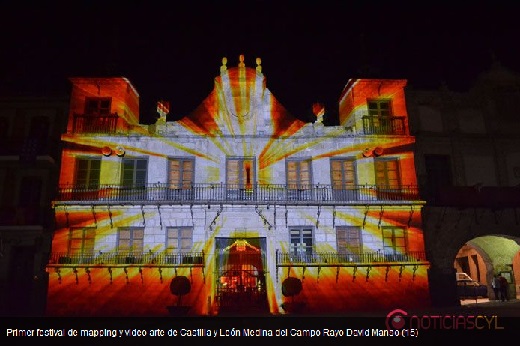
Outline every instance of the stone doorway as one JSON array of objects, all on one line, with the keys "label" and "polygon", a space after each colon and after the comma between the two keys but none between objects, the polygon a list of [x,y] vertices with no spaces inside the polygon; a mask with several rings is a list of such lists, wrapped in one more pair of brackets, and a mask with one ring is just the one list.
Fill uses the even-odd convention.
[{"label": "stone doorway", "polygon": [[215,294],[219,315],[264,315],[269,313],[269,307],[267,298],[266,277],[265,238],[220,238],[216,240],[216,266],[217,270],[216,281],[216,290]]}]

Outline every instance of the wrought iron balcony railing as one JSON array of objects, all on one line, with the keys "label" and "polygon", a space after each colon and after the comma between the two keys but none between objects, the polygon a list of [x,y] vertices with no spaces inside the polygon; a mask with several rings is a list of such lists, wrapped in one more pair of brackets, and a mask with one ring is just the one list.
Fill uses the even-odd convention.
[{"label": "wrought iron balcony railing", "polygon": [[362,120],[363,122],[363,130],[365,134],[390,135],[407,135],[406,126],[406,118],[403,116],[363,116]]},{"label": "wrought iron balcony railing", "polygon": [[386,254],[380,251],[376,251],[357,254],[346,254],[334,252],[304,253],[297,254],[277,251],[276,256],[276,262],[277,266],[293,266],[297,265],[302,266],[324,266],[367,265],[377,263],[383,264],[394,263],[408,263],[412,264],[426,261],[426,257],[425,252],[417,252],[417,251],[402,253]]},{"label": "wrought iron balcony railing", "polygon": [[57,194],[56,201],[81,201],[144,202],[154,202],[159,201],[185,203],[216,203],[221,202],[225,203],[244,202],[259,203],[318,203],[358,202],[362,203],[384,201],[415,201],[420,200],[418,188],[414,185],[401,186],[397,188],[371,185],[361,185],[346,189],[338,189],[330,185],[319,184],[315,185],[301,185],[295,186],[278,184],[266,185],[252,185],[248,187],[226,184],[194,184],[186,188],[172,188],[171,184],[163,183],[135,186],[105,185],[87,186],[61,186]]},{"label": "wrought iron balcony railing", "polygon": [[[115,252],[81,253],[53,252],[50,256],[49,261],[50,266],[86,267],[93,266],[204,266],[205,262],[205,252],[189,252],[170,254],[162,252],[146,252],[142,253],[113,251]],[[356,254],[349,254],[333,252],[317,252],[306,254],[302,253],[298,254],[276,251],[276,266],[288,266],[301,265],[312,266],[365,265],[379,263],[383,264],[392,263],[408,263],[412,264],[426,261],[426,257],[425,252],[417,252],[417,251],[402,253],[386,254],[379,251]]]},{"label": "wrought iron balcony railing", "polygon": [[425,185],[422,189],[422,196],[427,201],[429,206],[457,207],[458,208],[490,208],[494,210],[509,208],[516,208],[520,206],[520,186],[450,186],[438,187]]},{"label": "wrought iron balcony railing", "polygon": [[116,132],[118,116],[117,113],[100,115],[94,114],[73,114],[73,133],[97,133],[108,134]]},{"label": "wrought iron balcony railing", "polygon": [[87,266],[169,266],[181,267],[184,266],[189,267],[200,266],[204,266],[205,260],[204,252],[189,252],[169,254],[162,252],[158,253],[154,252],[137,253],[133,252],[116,252],[80,253],[54,252],[50,254],[49,265],[54,266],[66,266],[70,267]]}]

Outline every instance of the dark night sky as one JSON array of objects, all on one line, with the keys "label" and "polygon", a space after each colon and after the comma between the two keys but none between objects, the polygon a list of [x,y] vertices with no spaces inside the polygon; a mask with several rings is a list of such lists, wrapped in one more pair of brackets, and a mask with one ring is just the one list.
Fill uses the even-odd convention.
[{"label": "dark night sky", "polygon": [[290,112],[303,119],[309,119],[311,103],[318,101],[325,103],[328,109],[336,110],[339,96],[349,78],[391,78],[408,79],[410,87],[435,88],[443,81],[454,90],[465,90],[481,71],[488,68],[494,55],[504,66],[520,72],[520,50],[518,46],[518,5],[505,4],[479,5],[475,2],[447,6],[447,1],[438,6],[422,7],[423,1],[411,9],[397,2],[357,1],[289,1],[277,6],[272,1],[243,1],[195,2],[191,5],[163,5],[159,2],[141,2],[148,5],[120,5],[102,6],[96,1],[43,2],[38,5],[17,5],[0,1],[0,29],[3,48],[0,52],[0,95],[42,96],[69,93],[68,76],[123,76],[129,78],[140,93],[142,114],[153,114],[154,102],[161,98],[170,100],[173,117],[179,117],[193,110],[212,91],[214,78],[218,75],[222,57],[228,57],[228,66],[237,66],[239,54],[244,54],[246,66],[254,66],[255,57],[262,58],[263,71],[267,78],[267,87]]}]

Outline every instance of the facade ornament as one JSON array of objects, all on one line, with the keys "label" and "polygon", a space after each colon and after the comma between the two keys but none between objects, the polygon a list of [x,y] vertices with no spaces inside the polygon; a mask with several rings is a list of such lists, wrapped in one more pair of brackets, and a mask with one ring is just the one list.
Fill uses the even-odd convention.
[{"label": "facade ornament", "polygon": [[256,65],[257,63],[256,70],[259,73],[263,72],[262,71],[261,62],[261,58],[257,57],[256,60]]},{"label": "facade ornament", "polygon": [[221,73],[227,70],[227,65],[226,67],[227,62],[227,58],[225,57],[223,57],[222,60],[222,66],[220,68]]},{"label": "facade ornament", "polygon": [[156,110],[159,115],[159,117],[158,121],[163,123],[166,122],[167,116],[169,113],[170,109],[170,105],[169,101],[160,100],[157,102],[157,106]]},{"label": "facade ornament", "polygon": [[238,66],[241,67],[245,67],[244,59],[244,55],[242,53],[239,57],[239,62]]}]

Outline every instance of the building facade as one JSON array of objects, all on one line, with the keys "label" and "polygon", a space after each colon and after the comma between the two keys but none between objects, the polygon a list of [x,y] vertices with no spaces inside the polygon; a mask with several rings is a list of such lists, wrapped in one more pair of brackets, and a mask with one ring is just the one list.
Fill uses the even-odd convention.
[{"label": "building facade", "polygon": [[319,104],[312,105],[316,120],[308,124],[291,115],[268,89],[259,58],[254,67],[247,67],[241,55],[237,66],[229,67],[224,57],[212,91],[193,112],[176,121],[167,121],[168,102],[158,102],[159,119],[152,125],[139,124],[139,93],[126,78],[71,78],[72,88],[68,125],[62,137],[63,145],[59,191],[53,203],[56,224],[47,271],[49,276],[46,316],[165,316],[173,314],[204,315],[244,314],[251,315],[304,313],[315,315],[429,306],[428,261],[425,255],[421,213],[424,203],[418,192],[414,158],[415,138],[409,134],[405,92],[406,80],[350,79],[339,98],[340,126],[323,126],[324,108]]},{"label": "building facade", "polygon": [[48,283],[46,269],[54,227],[54,217],[51,202],[54,198],[59,176],[61,153],[60,138],[65,129],[68,116],[69,100],[68,96],[61,97],[13,97],[0,99],[0,316],[40,316],[44,314]]},{"label": "building facade", "polygon": [[495,61],[488,70],[482,72],[468,90],[456,91],[444,87],[439,90],[418,90],[408,89],[407,94],[411,133],[416,137],[416,168],[422,196],[427,202],[423,210],[423,225],[428,258],[431,262],[430,281],[432,304],[439,306],[452,306],[459,303],[454,272],[466,272],[475,280],[488,285],[488,298],[495,298],[490,284],[493,276],[500,273],[508,277],[510,297],[515,299],[520,281],[520,202],[518,186],[520,182],[520,126],[515,102],[520,94],[520,77]]}]

